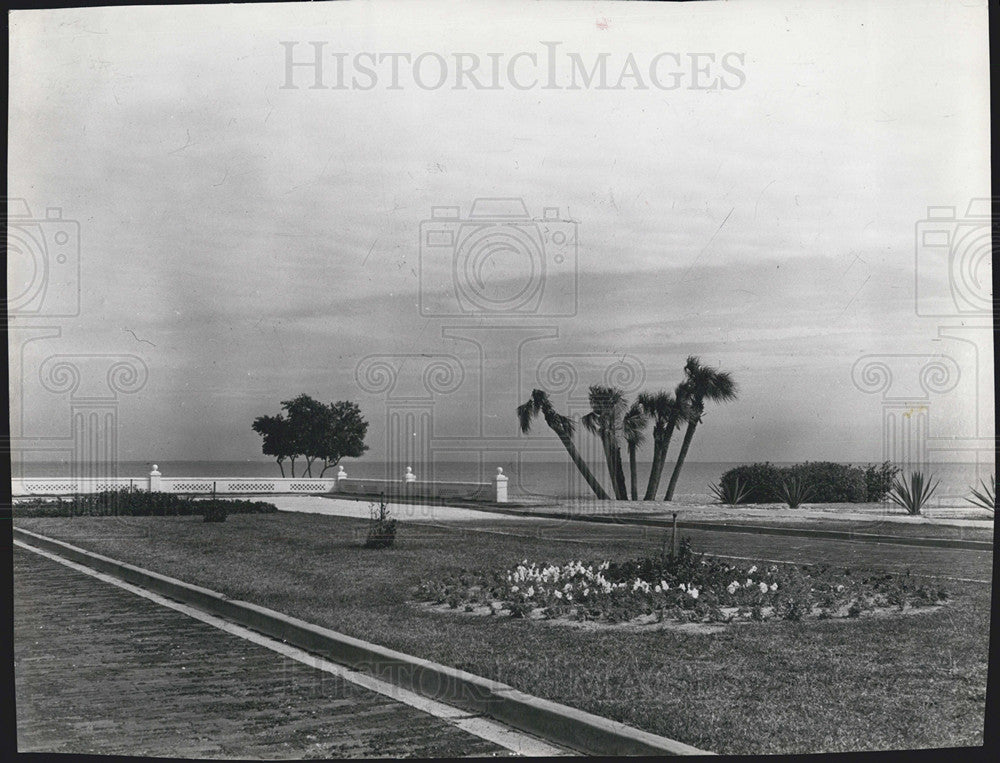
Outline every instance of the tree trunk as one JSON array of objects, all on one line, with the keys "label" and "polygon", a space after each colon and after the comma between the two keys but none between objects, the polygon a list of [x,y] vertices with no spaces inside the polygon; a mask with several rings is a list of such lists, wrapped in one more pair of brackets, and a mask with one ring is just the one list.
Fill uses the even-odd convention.
[{"label": "tree trunk", "polygon": [[340,459],[335,460],[337,461],[330,462],[324,459],[324,463],[323,468],[319,476],[321,478],[322,478],[326,470],[335,466],[339,463]]},{"label": "tree trunk", "polygon": [[283,468],[282,459],[277,459],[276,462],[279,466],[280,471],[281,473],[281,477],[284,478],[285,474]]},{"label": "tree trunk", "polygon": [[664,500],[668,501],[672,500],[679,474],[687,454],[697,426],[697,421],[691,421],[688,425],[685,435],[671,478]]},{"label": "tree trunk", "polygon": [[628,494],[626,481],[623,468],[623,459],[620,447],[616,442],[613,446],[613,455],[615,467],[615,481],[618,486],[621,500],[628,500]]},{"label": "tree trunk", "polygon": [[291,456],[290,460],[291,468],[291,474],[292,478],[296,478],[295,469],[295,458]]},{"label": "tree trunk", "polygon": [[654,455],[650,473],[649,480],[644,500],[655,500],[655,496],[659,486],[673,432],[675,427],[672,425],[666,435],[662,437],[662,441],[658,444],[654,443]]},{"label": "tree trunk", "polygon": [[602,432],[600,436],[601,441],[609,474],[609,478],[612,485],[615,498],[622,500],[627,499],[627,496],[622,495],[622,487],[617,478],[617,471],[612,442],[607,434]]},{"label": "tree trunk", "polygon": [[307,467],[302,476],[305,477],[307,476],[311,477],[311,466],[314,458],[306,457]]},{"label": "tree trunk", "polygon": [[630,473],[631,495],[631,500],[635,501],[638,500],[637,479],[636,446],[634,443],[629,443],[628,448]]},{"label": "tree trunk", "polygon": [[610,500],[610,497],[593,474],[584,460],[583,460],[569,436],[554,430],[567,451],[572,461],[587,483],[600,500]]}]

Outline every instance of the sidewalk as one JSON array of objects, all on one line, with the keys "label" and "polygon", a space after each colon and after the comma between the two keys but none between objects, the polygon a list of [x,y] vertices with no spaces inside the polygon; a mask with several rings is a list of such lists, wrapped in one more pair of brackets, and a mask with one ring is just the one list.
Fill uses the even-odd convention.
[{"label": "sidewalk", "polygon": [[14,628],[18,750],[86,754],[236,758],[431,757],[508,755],[509,751],[423,712],[319,670],[19,548],[13,548],[15,604]]}]

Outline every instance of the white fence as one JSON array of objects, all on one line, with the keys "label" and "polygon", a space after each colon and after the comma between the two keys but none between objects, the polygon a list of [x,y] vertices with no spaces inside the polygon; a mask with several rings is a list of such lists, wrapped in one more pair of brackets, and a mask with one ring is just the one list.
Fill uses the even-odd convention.
[{"label": "white fence", "polygon": [[377,495],[381,493],[393,497],[456,498],[506,503],[508,499],[507,486],[508,478],[498,466],[494,482],[432,482],[419,480],[408,466],[402,480],[385,480],[349,477],[342,466],[333,478],[267,478],[163,477],[155,463],[148,477],[132,478],[12,478],[12,496],[51,496],[96,493],[107,490],[127,489],[184,494],[245,494],[313,494],[342,493],[346,495]]}]

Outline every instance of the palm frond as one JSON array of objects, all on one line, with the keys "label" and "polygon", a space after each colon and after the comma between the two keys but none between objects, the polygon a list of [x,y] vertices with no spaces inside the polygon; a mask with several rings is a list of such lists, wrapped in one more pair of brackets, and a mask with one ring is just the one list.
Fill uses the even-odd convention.
[{"label": "palm frond", "polygon": [[811,488],[805,484],[805,482],[796,477],[794,477],[787,481],[782,481],[778,489],[779,495],[787,504],[791,508],[797,508],[811,497],[812,493]]},{"label": "palm frond", "polygon": [[710,490],[720,503],[731,505],[737,505],[748,495],[750,490],[749,485],[744,485],[739,477],[731,481],[722,482],[717,485],[709,485]]},{"label": "palm frond", "polygon": [[909,515],[918,515],[923,507],[933,494],[939,484],[939,480],[931,486],[930,477],[926,478],[921,471],[911,473],[908,483],[898,478],[893,482],[893,486],[888,495],[889,499],[906,510]]},{"label": "palm frond", "polygon": [[967,501],[978,507],[983,508],[991,512],[995,512],[996,504],[995,475],[991,475],[990,480],[990,484],[988,487],[984,479],[980,481],[981,491],[971,487],[973,498],[966,498]]}]

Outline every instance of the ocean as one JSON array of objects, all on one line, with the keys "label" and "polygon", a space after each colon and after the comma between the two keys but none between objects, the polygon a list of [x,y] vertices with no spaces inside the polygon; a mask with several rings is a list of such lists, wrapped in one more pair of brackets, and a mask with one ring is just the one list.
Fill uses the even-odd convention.
[{"label": "ocean", "polygon": [[[522,463],[502,461],[479,465],[471,462],[443,461],[411,464],[418,479],[436,479],[442,481],[490,481],[500,465],[509,478],[509,491],[512,496],[548,498],[570,498],[590,496],[590,490],[569,461],[539,461],[526,459]],[[281,477],[279,469],[274,461],[163,461],[156,464],[164,477]],[[951,498],[968,495],[971,486],[995,473],[995,465],[951,462],[932,465],[930,472],[941,482],[934,499]],[[723,472],[740,464],[729,462],[686,462],[679,477],[675,500],[713,502],[709,485],[717,483]],[[342,464],[349,476],[373,478],[401,478],[406,466],[389,465],[377,459],[345,460]],[[72,475],[71,462],[38,462],[12,462],[12,477],[67,477]],[[118,464],[117,477],[145,478],[151,469],[152,462],[124,461]],[[638,483],[640,496],[644,493],[650,464],[639,462],[638,467]],[[674,465],[668,461],[663,471],[657,497],[662,499]],[[610,492],[606,469],[602,463],[590,465],[596,476]],[[303,476],[304,462],[296,461],[296,476]],[[332,468],[324,476],[331,477],[338,469]],[[285,476],[293,476],[286,462]],[[319,476],[319,469],[314,468],[312,476]]]}]

